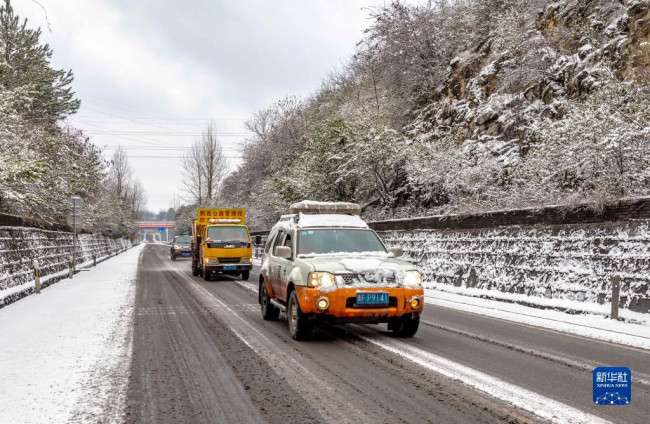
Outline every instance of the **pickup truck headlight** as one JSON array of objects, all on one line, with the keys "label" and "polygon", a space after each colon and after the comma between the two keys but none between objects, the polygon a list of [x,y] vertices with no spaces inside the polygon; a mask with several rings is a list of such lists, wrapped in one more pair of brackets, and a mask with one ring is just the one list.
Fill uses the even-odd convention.
[{"label": "pickup truck headlight", "polygon": [[331,273],[327,272],[311,272],[308,279],[309,285],[313,287],[330,288],[336,286],[335,276]]},{"label": "pickup truck headlight", "polygon": [[422,279],[421,274],[417,271],[411,270],[413,271],[406,271],[404,274],[403,285],[407,288],[422,288]]},{"label": "pickup truck headlight", "polygon": [[216,259],[207,259],[207,262],[205,262],[209,265],[216,265],[218,264],[218,260]]},{"label": "pickup truck headlight", "polygon": [[175,249],[173,250],[180,250],[180,248],[181,247],[177,246],[172,247]]},{"label": "pickup truck headlight", "polygon": [[252,259],[250,258],[242,258],[241,261],[242,264],[250,264],[252,263]]}]

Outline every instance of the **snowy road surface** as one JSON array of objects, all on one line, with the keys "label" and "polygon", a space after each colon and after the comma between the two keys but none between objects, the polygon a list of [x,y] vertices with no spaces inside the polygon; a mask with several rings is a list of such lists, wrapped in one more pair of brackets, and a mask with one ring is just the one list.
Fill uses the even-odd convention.
[{"label": "snowy road surface", "polygon": [[[431,304],[426,305],[420,330],[414,339],[395,339],[386,335],[385,325],[356,325],[318,329],[312,341],[296,342],[289,337],[286,321],[263,321],[257,303],[257,265],[248,283],[227,277],[207,282],[191,275],[189,260],[170,261],[167,246],[149,244],[139,258],[135,249],[99,265],[92,271],[81,274],[0,310],[0,422],[246,423],[269,422],[443,422],[447,423],[494,422],[645,423],[650,413],[650,351],[635,346],[621,345],[493,316]],[[598,366],[628,366],[633,372],[633,397],[631,405],[614,407],[595,406],[592,401],[592,370]]]},{"label": "snowy road surface", "polygon": [[[290,339],[285,321],[263,321],[257,303],[256,271],[247,283],[226,277],[208,282],[191,275],[189,260],[170,262],[166,246],[147,246],[138,276],[136,302],[132,376],[128,394],[127,422],[171,423],[176,422],[410,422],[597,422],[601,421],[642,423],[650,413],[650,351],[462,311],[427,304],[422,325],[416,337],[407,341],[386,336],[385,326],[360,325],[319,329],[311,342],[297,342]],[[595,366],[629,366],[633,373],[633,404],[623,407],[596,407],[592,401],[592,371]]]},{"label": "snowy road surface", "polygon": [[129,373],[136,271],[142,247],[137,247],[97,265],[90,271],[79,272],[73,279],[63,280],[43,290],[40,295],[33,295],[0,309],[0,423],[115,422],[122,419]]}]

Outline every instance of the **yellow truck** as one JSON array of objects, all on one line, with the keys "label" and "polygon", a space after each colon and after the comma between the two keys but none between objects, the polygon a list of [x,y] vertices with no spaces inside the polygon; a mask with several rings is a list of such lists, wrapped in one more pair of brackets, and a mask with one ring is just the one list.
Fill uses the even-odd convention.
[{"label": "yellow truck", "polygon": [[252,265],[252,244],[248,228],[245,224],[245,209],[216,209],[200,208],[197,212],[197,219],[192,222],[192,272],[194,276],[201,276],[207,281],[214,275],[226,275],[239,276],[244,280],[248,280]]}]

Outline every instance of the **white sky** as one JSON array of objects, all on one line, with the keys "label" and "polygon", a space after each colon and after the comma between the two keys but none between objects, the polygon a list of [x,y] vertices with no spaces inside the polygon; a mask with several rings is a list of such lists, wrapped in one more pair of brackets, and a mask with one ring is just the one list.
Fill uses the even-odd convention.
[{"label": "white sky", "polygon": [[83,104],[71,121],[74,125],[85,130],[95,143],[105,147],[108,156],[118,144],[126,148],[137,175],[147,190],[149,208],[155,211],[168,208],[173,195],[180,193],[181,177],[180,157],[210,119],[215,122],[233,169],[237,163],[239,145],[246,135],[243,123],[253,113],[288,95],[306,96],[318,89],[322,78],[351,56],[366,27],[370,24],[368,8],[385,4],[383,0],[200,0],[187,1],[155,0],[38,0],[47,11],[51,32],[47,28],[45,13],[33,0],[12,0],[14,8],[21,18],[28,17],[30,27],[42,26],[42,40],[50,44],[54,52],[52,63],[56,68],[71,69],[75,76],[73,87]]}]

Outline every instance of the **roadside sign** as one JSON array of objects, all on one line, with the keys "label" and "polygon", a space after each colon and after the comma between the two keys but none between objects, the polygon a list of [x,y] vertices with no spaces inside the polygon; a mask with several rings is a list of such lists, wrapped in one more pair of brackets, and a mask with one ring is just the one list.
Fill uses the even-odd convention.
[{"label": "roadside sign", "polygon": [[82,198],[78,196],[74,196],[69,199],[70,206],[73,208],[77,207],[78,208],[84,207],[83,206],[84,203]]},{"label": "roadside sign", "polygon": [[84,202],[82,198],[78,196],[74,196],[69,199],[70,208],[70,212],[67,218],[67,222],[69,225],[77,227],[83,224],[82,214],[82,210]]},{"label": "roadside sign", "polygon": [[166,228],[157,228],[157,232],[161,233],[165,233],[167,231]]},{"label": "roadside sign", "polygon": [[70,226],[74,226],[78,227],[82,225],[83,225],[84,221],[82,216],[78,214],[75,217],[71,214],[67,216],[67,222]]}]

